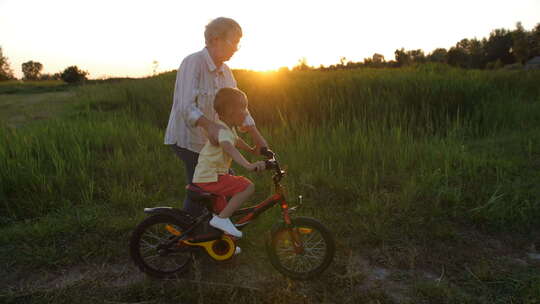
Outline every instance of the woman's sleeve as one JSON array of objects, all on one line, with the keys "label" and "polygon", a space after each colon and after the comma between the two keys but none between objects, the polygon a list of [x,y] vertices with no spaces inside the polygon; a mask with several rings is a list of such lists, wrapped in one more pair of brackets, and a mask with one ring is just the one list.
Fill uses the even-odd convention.
[{"label": "woman's sleeve", "polygon": [[[244,121],[242,125],[239,129],[242,132],[246,132],[245,127],[248,127],[255,126],[255,122],[248,109],[248,115],[246,116]],[[228,74],[229,73],[233,88],[237,88],[237,82],[232,72],[228,66],[226,66],[227,70]]]},{"label": "woman's sleeve", "polygon": [[248,111],[248,115],[246,115],[245,119],[242,126],[245,127],[251,126],[255,126],[255,122],[253,118],[249,112],[249,109]]},{"label": "woman's sleeve", "polygon": [[180,116],[191,126],[195,127],[198,120],[203,114],[201,110],[197,107],[198,85],[200,74],[200,68],[195,57],[187,57],[182,63],[177,74],[177,75],[174,93],[174,102],[179,105]]}]

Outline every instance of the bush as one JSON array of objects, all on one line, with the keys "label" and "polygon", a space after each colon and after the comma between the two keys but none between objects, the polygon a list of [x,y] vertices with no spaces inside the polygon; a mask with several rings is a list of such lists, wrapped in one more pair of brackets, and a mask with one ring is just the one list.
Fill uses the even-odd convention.
[{"label": "bush", "polygon": [[56,80],[61,80],[61,73],[55,73],[53,74],[41,74],[39,80],[45,81]]},{"label": "bush", "polygon": [[80,83],[86,81],[87,79],[88,72],[80,70],[77,66],[70,66],[63,71],[60,76],[62,80],[66,82],[67,83]]}]

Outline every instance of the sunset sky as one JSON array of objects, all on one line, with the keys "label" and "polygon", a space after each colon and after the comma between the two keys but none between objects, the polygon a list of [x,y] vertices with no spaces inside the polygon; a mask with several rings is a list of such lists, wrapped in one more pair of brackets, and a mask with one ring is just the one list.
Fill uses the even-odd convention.
[{"label": "sunset sky", "polygon": [[427,53],[438,47],[449,48],[462,38],[487,37],[491,30],[498,28],[514,29],[519,20],[528,31],[540,21],[540,0],[486,0],[424,1],[420,0],[398,1],[313,1],[232,1],[168,1],[162,0],[144,1],[96,0],[92,1],[64,0],[37,1],[21,0],[0,0],[0,45],[17,77],[22,77],[21,64],[30,60],[42,62],[45,73],[55,73],[73,64],[89,72],[89,78],[116,76],[140,77],[152,74],[152,61],[159,61],[158,72],[176,69],[184,57],[204,47],[203,27],[212,19],[221,16],[235,18],[243,29],[242,47],[228,64],[233,68],[265,70],[294,65],[304,56],[310,66],[336,64],[341,56],[353,61],[360,61],[376,52],[384,55],[388,61],[393,59],[396,48],[422,49]]}]

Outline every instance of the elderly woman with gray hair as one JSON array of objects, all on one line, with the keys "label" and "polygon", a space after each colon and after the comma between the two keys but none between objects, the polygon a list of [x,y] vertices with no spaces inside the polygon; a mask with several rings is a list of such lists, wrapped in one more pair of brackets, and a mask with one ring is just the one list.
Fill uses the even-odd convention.
[{"label": "elderly woman with gray hair", "polygon": [[[208,139],[214,145],[218,145],[218,133],[222,127],[216,123],[216,114],[213,106],[214,98],[219,89],[226,87],[236,88],[237,84],[230,69],[224,62],[228,61],[238,49],[239,42],[242,36],[242,30],[238,23],[232,19],[221,17],[211,21],[206,27],[204,34],[206,45],[203,49],[186,57],[182,62],[177,72],[172,108],[165,136],[165,144],[170,145],[184,163],[186,172],[186,183],[191,183],[200,152]],[[256,146],[256,151],[260,151],[260,147],[267,147],[267,143],[256,128],[253,118],[248,114],[244,123],[244,128],[251,136]],[[184,210],[195,216],[201,214],[203,208],[186,197],[184,201]]]}]

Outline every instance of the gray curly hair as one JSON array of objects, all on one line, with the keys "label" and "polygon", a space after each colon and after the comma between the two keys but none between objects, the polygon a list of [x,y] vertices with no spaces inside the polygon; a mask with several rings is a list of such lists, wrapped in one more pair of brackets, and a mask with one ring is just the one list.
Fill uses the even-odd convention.
[{"label": "gray curly hair", "polygon": [[223,17],[219,17],[211,21],[206,26],[204,34],[205,36],[205,41],[207,45],[212,41],[212,39],[217,37],[221,38],[225,38],[227,36],[228,32],[232,31],[236,32],[240,36],[242,36],[242,30],[239,24],[234,20],[230,18]]}]

